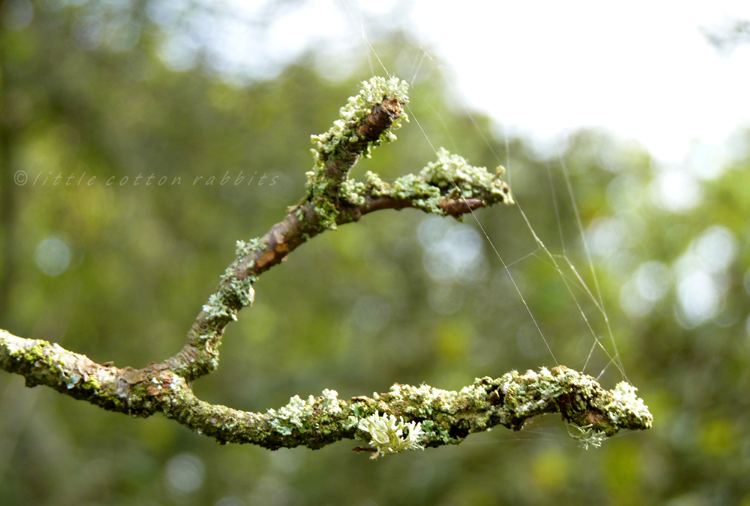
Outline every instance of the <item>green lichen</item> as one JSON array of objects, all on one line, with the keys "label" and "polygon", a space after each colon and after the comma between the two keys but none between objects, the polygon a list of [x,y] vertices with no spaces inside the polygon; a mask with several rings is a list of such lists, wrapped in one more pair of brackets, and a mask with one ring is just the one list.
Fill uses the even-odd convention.
[{"label": "green lichen", "polygon": [[234,297],[243,307],[252,305],[254,298],[254,291],[252,287],[253,282],[253,278],[249,277],[244,279],[239,279],[233,278],[229,284],[224,289],[228,291],[232,297]]},{"label": "green lichen", "polygon": [[576,427],[576,432],[571,434],[586,447],[599,445],[604,436],[612,436],[623,428],[638,429],[649,429],[652,423],[652,416],[643,401],[635,395],[636,389],[626,382],[621,382],[611,391],[606,391],[590,376],[568,369],[562,365],[549,370],[541,367],[540,372],[528,371],[522,375],[514,371],[501,377],[501,389],[504,393],[503,404],[510,416],[508,425],[519,430],[526,419],[538,414],[560,411],[564,419]]},{"label": "green lichen", "polygon": [[438,161],[429,163],[419,174],[420,178],[430,185],[434,185],[441,189],[443,193],[448,192],[452,199],[462,198],[466,199],[477,198],[492,203],[500,202],[508,204],[513,203],[507,184],[502,181],[501,177],[504,173],[504,168],[499,167],[493,175],[486,168],[472,166],[461,156],[452,154],[442,147],[437,150]]},{"label": "green lichen", "polygon": [[101,385],[96,377],[87,375],[84,384],[81,386],[85,389],[90,390],[97,392],[101,390]]},{"label": "green lichen", "polygon": [[208,319],[213,320],[227,318],[237,321],[237,310],[226,305],[221,292],[211,294],[207,303],[208,304],[204,304],[202,309],[207,313]]},{"label": "green lichen", "polygon": [[[490,174],[486,168],[472,166],[462,157],[451,154],[441,147],[437,152],[438,160],[429,164],[416,175],[411,174],[397,178],[393,183],[389,184],[381,180],[377,175],[370,172],[366,174],[367,182],[363,192],[373,197],[385,197],[402,201],[410,201],[411,205],[426,212],[445,216],[449,212],[440,204],[448,200],[479,199],[489,204],[500,203],[513,204],[508,185],[500,179],[503,171],[501,166],[495,174]],[[361,188],[358,194],[362,194]]]},{"label": "green lichen", "polygon": [[315,212],[318,218],[318,226],[322,229],[337,230],[336,222],[339,215],[339,210],[335,203],[326,197],[322,197],[316,200]]},{"label": "green lichen", "polygon": [[431,184],[419,175],[408,174],[397,179],[390,185],[387,192],[380,192],[374,193],[374,196],[387,196],[396,200],[406,200],[411,201],[413,206],[426,212],[438,214],[445,214],[439,206],[439,201],[441,197],[441,191],[439,187]]},{"label": "green lichen", "polygon": [[324,389],[321,397],[318,401],[319,408],[326,410],[330,413],[334,414],[338,414],[342,412],[341,403],[338,398],[338,392],[334,390]]},{"label": "green lichen", "polygon": [[266,245],[261,238],[253,238],[248,241],[244,241],[240,240],[236,241],[236,256],[239,258],[243,258],[247,256],[254,251],[259,251],[264,249]]},{"label": "green lichen", "polygon": [[435,411],[451,414],[455,414],[456,410],[455,401],[459,394],[457,392],[438,389],[423,384],[418,387],[408,385],[394,384],[389,391],[389,401],[394,402],[398,405],[404,405],[403,410],[405,413],[421,417],[431,417]]},{"label": "green lichen", "polygon": [[20,353],[28,363],[33,363],[40,360],[45,360],[44,348],[50,345],[50,343],[46,341],[39,341],[36,345],[27,351]]},{"label": "green lichen", "polygon": [[236,321],[238,310],[234,305],[238,304],[242,307],[253,305],[254,297],[254,291],[252,285],[256,278],[251,275],[243,279],[237,279],[234,268],[231,265],[220,278],[222,282],[220,289],[209,297],[208,303],[203,306],[203,310],[208,314],[208,319],[212,319],[229,318]]},{"label": "green lichen", "polygon": [[637,388],[626,382],[619,382],[612,391],[612,402],[605,406],[604,409],[610,422],[616,427],[638,424],[650,429],[652,422],[652,416],[649,411],[643,400],[636,395]]},{"label": "green lichen", "polygon": [[[374,77],[367,81],[363,81],[360,91],[357,95],[349,98],[347,105],[340,109],[340,117],[326,133],[312,136],[311,139],[314,145],[312,152],[315,159],[316,169],[324,169],[326,160],[345,144],[353,144],[358,142],[357,131],[362,119],[371,113],[373,108],[387,97],[397,99],[403,103],[408,102],[408,84],[396,77],[387,79],[380,77]],[[392,126],[382,134],[380,138],[368,144],[364,155],[369,157],[371,148],[385,142],[393,141],[396,137],[391,131],[399,128],[401,119],[408,121],[406,114],[402,114],[401,118],[395,120]]]},{"label": "green lichen", "polygon": [[365,201],[365,193],[367,188],[365,184],[351,180],[345,180],[339,187],[339,194],[341,199],[349,204],[359,206],[363,205]]},{"label": "green lichen", "polygon": [[450,433],[432,420],[425,420],[421,426],[424,433],[424,439],[431,441],[439,441],[443,444],[458,444],[463,441],[463,438],[455,438],[451,437]]}]

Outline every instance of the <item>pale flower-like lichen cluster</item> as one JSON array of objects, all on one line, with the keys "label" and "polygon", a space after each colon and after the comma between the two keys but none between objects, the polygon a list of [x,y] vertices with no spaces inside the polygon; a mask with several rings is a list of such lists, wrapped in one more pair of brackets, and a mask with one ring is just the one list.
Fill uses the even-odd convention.
[{"label": "pale flower-like lichen cluster", "polygon": [[381,415],[377,412],[359,421],[358,429],[370,433],[370,444],[377,450],[370,458],[375,459],[381,456],[389,455],[409,450],[425,449],[419,442],[424,434],[421,427],[421,423],[415,422],[405,422],[402,417],[397,418],[393,415]]}]

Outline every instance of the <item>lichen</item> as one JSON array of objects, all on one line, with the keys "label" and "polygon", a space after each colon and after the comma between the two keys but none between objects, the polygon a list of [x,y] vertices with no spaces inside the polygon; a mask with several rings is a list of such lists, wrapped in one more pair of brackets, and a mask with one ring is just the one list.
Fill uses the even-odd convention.
[{"label": "lichen", "polygon": [[230,292],[233,297],[244,307],[247,306],[251,306],[254,300],[254,291],[252,287],[253,282],[253,278],[250,277],[242,279],[233,278],[225,289]]},{"label": "lichen", "polygon": [[240,240],[236,241],[236,256],[239,258],[243,258],[248,255],[252,252],[264,249],[266,245],[261,238],[253,238],[248,241],[244,241]]},{"label": "lichen", "polygon": [[234,309],[226,305],[221,292],[212,294],[209,298],[208,303],[203,305],[203,309],[207,314],[209,319],[229,318],[236,321],[237,319],[237,311]]},{"label": "lichen", "polygon": [[333,414],[338,414],[342,412],[341,406],[338,397],[338,392],[334,390],[324,389],[322,393],[322,397],[318,404],[321,409],[324,409]]},{"label": "lichen", "polygon": [[599,448],[607,436],[605,432],[601,431],[595,429],[593,424],[583,426],[569,425],[568,428],[569,435],[578,441],[584,449],[589,449],[589,447]]},{"label": "lichen", "polygon": [[318,224],[321,229],[337,230],[336,222],[339,214],[339,210],[335,203],[324,197],[322,197],[317,199],[315,210],[318,220]]},{"label": "lichen", "polygon": [[619,382],[612,391],[612,402],[605,408],[608,417],[614,426],[620,426],[637,423],[644,425],[646,428],[650,428],[652,423],[653,418],[643,400],[636,395],[637,388],[626,382]]},{"label": "lichen", "polygon": [[254,291],[252,285],[256,279],[254,276],[249,276],[243,279],[237,279],[234,268],[230,265],[220,277],[222,284],[219,290],[210,296],[207,304],[203,305],[203,309],[208,315],[208,319],[229,318],[236,321],[238,309],[234,307],[237,303],[242,307],[253,305],[254,297]]},{"label": "lichen", "polygon": [[430,163],[419,173],[419,177],[428,184],[454,193],[457,188],[461,194],[452,195],[452,198],[479,198],[492,202],[513,203],[507,184],[502,181],[501,177],[505,169],[499,166],[495,174],[491,174],[486,168],[472,166],[461,156],[452,154],[442,147],[437,150],[438,161]]},{"label": "lichen", "polygon": [[312,414],[312,406],[315,401],[312,395],[306,400],[302,400],[297,394],[289,400],[288,404],[276,410],[272,409],[268,409],[268,414],[272,416],[271,425],[283,435],[290,435],[294,429],[304,432],[306,431],[304,420]]},{"label": "lichen", "polygon": [[91,390],[97,392],[101,389],[101,385],[97,378],[91,375],[87,375],[84,382],[83,387],[84,389]]},{"label": "lichen", "polygon": [[339,187],[339,193],[341,199],[352,205],[361,206],[365,201],[366,186],[362,183],[351,180],[345,180]]},{"label": "lichen", "polygon": [[[387,97],[396,99],[403,103],[408,102],[408,84],[396,77],[388,79],[376,76],[367,81],[361,82],[362,86],[358,94],[348,99],[348,104],[340,109],[340,117],[328,131],[323,134],[310,136],[315,147],[312,151],[317,169],[324,169],[325,160],[343,144],[353,144],[359,141],[357,134],[357,129],[362,119],[371,113],[374,107],[379,104]],[[391,142],[396,138],[392,131],[399,128],[401,119],[408,121],[407,115],[402,113],[401,118],[396,119],[391,127],[384,132],[380,138],[368,144],[364,155],[369,156],[371,148],[385,142]]]},{"label": "lichen", "polygon": [[434,441],[437,440],[444,444],[458,444],[463,441],[463,438],[455,438],[451,437],[450,433],[432,420],[425,420],[421,426],[424,433],[424,440]]},{"label": "lichen", "polygon": [[361,431],[368,432],[371,438],[369,443],[377,450],[370,458],[377,459],[378,457],[410,450],[424,449],[420,442],[424,434],[421,424],[413,421],[405,422],[402,417],[397,418],[392,415],[381,415],[377,412],[359,421],[358,427]]},{"label": "lichen", "polygon": [[[508,185],[500,179],[504,169],[500,167],[494,175],[489,173],[486,168],[472,166],[461,156],[452,154],[443,148],[437,150],[438,160],[430,163],[416,175],[412,174],[400,177],[390,184],[381,180],[378,175],[370,172],[366,174],[367,181],[364,192],[373,197],[385,197],[400,201],[409,200],[412,206],[426,212],[444,216],[449,213],[442,204],[447,200],[479,199],[489,204],[500,203],[513,204]],[[364,191],[358,187],[359,194]]]},{"label": "lichen", "polygon": [[[358,95],[349,98],[347,105],[340,110],[340,117],[327,132],[319,135],[313,135],[311,139],[315,147],[311,150],[315,160],[314,170],[306,172],[308,199],[314,203],[320,229],[336,229],[336,220],[339,214],[339,209],[334,199],[353,205],[363,205],[365,185],[348,181],[348,170],[359,155],[368,157],[373,147],[396,139],[393,131],[399,128],[402,120],[408,120],[407,115],[402,113],[375,139],[359,138],[358,132],[366,117],[373,113],[373,109],[387,99],[393,99],[402,104],[408,101],[408,84],[395,77],[387,79],[380,77],[374,77],[368,81],[364,81]],[[329,163],[340,172],[340,177],[332,179],[327,167]]]},{"label": "lichen", "polygon": [[277,410],[269,409],[268,413],[271,417],[270,424],[281,434],[288,437],[295,430],[301,433],[308,432],[309,428],[306,424],[316,410],[327,410],[328,413],[334,414],[338,414],[342,412],[341,403],[338,399],[338,393],[334,390],[324,389],[321,399],[317,400],[311,395],[305,401],[296,395],[290,399],[289,403]]}]

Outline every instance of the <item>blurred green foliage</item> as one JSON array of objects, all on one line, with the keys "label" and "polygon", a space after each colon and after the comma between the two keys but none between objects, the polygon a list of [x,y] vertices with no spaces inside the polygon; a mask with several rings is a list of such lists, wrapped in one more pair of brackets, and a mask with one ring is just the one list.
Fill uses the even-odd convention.
[{"label": "blurred green foliage", "polygon": [[[471,436],[461,446],[401,455],[375,462],[348,450],[357,444],[349,440],[315,452],[303,449],[272,452],[252,447],[220,446],[161,417],[133,421],[43,389],[26,390],[20,377],[0,375],[0,505],[205,504],[226,506],[304,504],[613,504],[750,504],[750,460],[748,298],[750,167],[747,133],[738,134],[735,155],[717,162],[703,162],[699,150],[678,169],[659,168],[639,146],[589,130],[572,137],[562,157],[542,157],[522,141],[493,136],[490,119],[457,107],[442,73],[426,66],[418,73],[409,114],[418,120],[398,131],[399,142],[381,148],[355,168],[354,178],[371,169],[389,179],[423,168],[441,144],[477,165],[506,165],[516,199],[560,268],[537,245],[518,207],[483,209],[462,223],[409,211],[377,213],[315,239],[292,254],[286,264],[261,276],[255,302],[225,334],[220,370],[194,385],[202,399],[246,410],[264,410],[330,388],[349,396],[387,390],[394,381],[457,389],[478,377],[560,363],[598,375],[609,389],[622,375],[606,356],[615,353],[602,315],[576,282],[568,258],[598,300],[600,292],[625,371],[656,417],[653,431],[616,437],[598,450],[582,451],[556,417],[539,421],[516,435],[502,430]],[[0,2],[0,326],[20,336],[50,340],[97,360],[139,367],[177,352],[191,323],[234,255],[234,241],[264,234],[304,192],[304,172],[312,168],[308,136],[325,131],[360,80],[371,76],[366,62],[336,82],[316,71],[313,50],[272,77],[233,82],[212,71],[207,53],[179,71],[169,68],[159,56],[165,34],[153,12],[182,11],[166,0],[72,2],[9,0]],[[421,52],[396,32],[377,49],[387,68],[404,69]],[[584,226],[598,276],[598,287],[591,276],[576,219]],[[525,310],[524,300],[537,320],[554,358]],[[568,174],[579,212],[575,213],[564,174]],[[502,263],[506,263],[525,299],[517,293]]]}]

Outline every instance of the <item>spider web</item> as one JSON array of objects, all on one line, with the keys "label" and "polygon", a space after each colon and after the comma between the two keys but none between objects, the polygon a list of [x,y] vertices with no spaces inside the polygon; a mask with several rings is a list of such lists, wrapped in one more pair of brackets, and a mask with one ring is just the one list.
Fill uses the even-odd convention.
[{"label": "spider web", "polygon": [[[557,170],[548,164],[546,178],[549,183],[551,207],[547,212],[554,212],[560,238],[541,238],[525,210],[526,203],[514,195],[515,205],[502,211],[513,213],[523,222],[532,242],[525,252],[512,260],[506,259],[507,253],[498,245],[507,243],[506,239],[494,236],[486,222],[492,219],[474,212],[465,220],[476,227],[504,272],[514,292],[522,303],[536,339],[553,365],[561,365],[551,333],[560,338],[565,329],[546,328],[538,316],[539,309],[532,307],[514,268],[528,262],[537,262],[553,269],[564,285],[570,304],[580,316],[588,336],[585,357],[576,363],[564,363],[599,378],[612,367],[618,371],[622,379],[627,380],[607,311],[575,196],[575,191],[566,162],[559,153],[557,157]],[[419,49],[414,53],[407,75],[396,76],[409,81],[411,104],[429,94],[430,79],[422,79],[422,75],[439,74],[442,82],[447,83],[452,98],[471,121],[472,135],[477,136],[493,155],[496,164],[506,167],[505,178],[513,191],[514,168],[511,153],[511,140],[504,125],[500,127],[500,135],[505,147],[504,156],[497,152],[478,124],[458,90],[450,83],[457,82],[423,44],[420,35]],[[352,24],[360,34],[373,76],[386,74],[390,78],[394,73],[383,61],[367,33],[366,18],[357,0],[341,0]],[[433,142],[433,136],[408,103],[406,109],[410,118],[418,127],[437,158],[439,146]],[[565,204],[573,215],[578,244],[574,246],[563,225],[561,214]],[[461,147],[452,134],[451,129],[438,110],[431,108],[452,145],[454,154],[461,154]],[[557,195],[554,182],[555,178],[562,178],[565,195]],[[543,240],[559,242],[559,247],[548,247]]]}]

